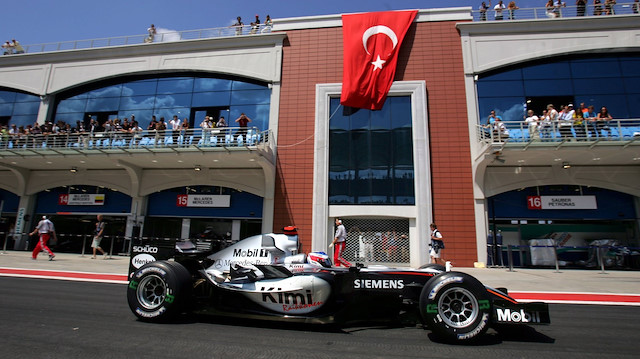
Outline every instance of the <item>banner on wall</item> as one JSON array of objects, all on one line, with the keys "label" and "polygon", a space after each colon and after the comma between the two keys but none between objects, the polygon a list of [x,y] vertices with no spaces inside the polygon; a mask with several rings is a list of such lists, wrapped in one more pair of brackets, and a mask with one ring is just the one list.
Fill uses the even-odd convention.
[{"label": "banner on wall", "polygon": [[180,207],[230,207],[230,195],[177,195],[177,206]]},{"label": "banner on wall", "polygon": [[58,204],[61,205],[76,205],[80,206],[95,205],[99,206],[104,204],[105,198],[105,194],[92,194],[78,193],[76,194],[63,194],[59,195]]},{"label": "banner on wall", "polygon": [[527,206],[530,210],[563,209],[597,209],[596,196],[527,196]]}]

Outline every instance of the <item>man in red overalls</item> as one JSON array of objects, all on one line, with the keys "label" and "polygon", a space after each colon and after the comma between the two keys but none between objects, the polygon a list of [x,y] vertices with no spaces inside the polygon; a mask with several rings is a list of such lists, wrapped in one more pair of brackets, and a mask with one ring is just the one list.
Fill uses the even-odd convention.
[{"label": "man in red overalls", "polygon": [[53,223],[45,216],[43,216],[41,221],[37,225],[36,229],[29,234],[34,235],[35,233],[39,233],[39,240],[32,253],[32,259],[36,260],[37,256],[42,250],[46,250],[49,254],[49,260],[51,261],[56,256],[47,245],[48,240],[52,235],[54,239],[56,238],[55,229]]}]

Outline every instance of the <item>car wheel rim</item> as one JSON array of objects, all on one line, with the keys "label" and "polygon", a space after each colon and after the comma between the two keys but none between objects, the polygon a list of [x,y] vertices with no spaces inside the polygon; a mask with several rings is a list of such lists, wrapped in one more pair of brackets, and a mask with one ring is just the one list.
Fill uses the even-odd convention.
[{"label": "car wheel rim", "polygon": [[138,301],[145,309],[152,310],[157,308],[164,302],[166,290],[166,285],[163,279],[155,275],[151,275],[144,278],[138,285],[137,292]]},{"label": "car wheel rim", "polygon": [[438,312],[443,321],[448,325],[455,328],[463,328],[473,323],[478,316],[479,312],[479,308],[477,299],[469,290],[462,288],[450,288],[441,295],[438,304]]}]

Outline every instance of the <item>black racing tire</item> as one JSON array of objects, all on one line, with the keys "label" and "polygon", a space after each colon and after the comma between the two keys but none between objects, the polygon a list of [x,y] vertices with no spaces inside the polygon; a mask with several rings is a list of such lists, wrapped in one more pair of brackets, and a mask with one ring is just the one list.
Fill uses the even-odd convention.
[{"label": "black racing tire", "polygon": [[140,320],[150,322],[166,322],[184,311],[191,300],[192,285],[190,272],[179,263],[167,261],[155,261],[147,264],[138,269],[132,276],[127,291],[127,298],[130,309]]},{"label": "black racing tire", "polygon": [[434,269],[443,272],[447,271],[446,270],[445,266],[439,264],[433,263],[428,263],[430,264],[426,264],[419,267],[419,269]]},{"label": "black racing tire", "polygon": [[490,297],[483,284],[473,277],[467,274],[459,272],[446,272],[428,280],[420,295],[420,313],[427,327],[439,338],[448,342],[460,342],[471,341],[480,337],[486,332],[491,322],[492,304]]}]

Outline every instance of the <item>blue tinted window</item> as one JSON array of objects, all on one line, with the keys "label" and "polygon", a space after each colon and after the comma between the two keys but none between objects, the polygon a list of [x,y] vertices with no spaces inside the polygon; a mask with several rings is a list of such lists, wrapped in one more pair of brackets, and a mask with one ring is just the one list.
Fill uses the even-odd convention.
[{"label": "blue tinted window", "polygon": [[31,125],[35,123],[37,119],[37,114],[32,114],[34,115],[15,115],[11,117],[11,123],[13,124],[15,123],[17,127]]},{"label": "blue tinted window", "polygon": [[268,122],[270,110],[270,105],[247,105],[243,106],[231,106],[230,109],[229,120],[228,118],[227,122],[232,128],[239,125],[235,122],[240,116],[242,112],[253,121],[248,124],[249,127],[256,127],[260,130],[264,130],[268,128]]},{"label": "blue tinted window", "polygon": [[86,107],[87,99],[81,99],[79,100],[63,100],[58,104],[57,109],[57,113],[84,112]]},{"label": "blue tinted window", "polygon": [[167,94],[165,95],[157,95],[155,101],[155,108],[180,107],[191,107],[191,100],[192,94]]},{"label": "blue tinted window", "polygon": [[607,77],[617,77],[621,76],[620,68],[617,59],[607,59],[602,61],[590,60],[574,60],[571,64],[572,76],[575,78],[584,78]]},{"label": "blue tinted window", "polygon": [[84,112],[79,112],[81,113],[60,113],[56,114],[56,119],[55,117],[56,122],[59,121],[64,121],[65,123],[74,124],[78,121],[82,121],[84,118]]},{"label": "blue tinted window", "polygon": [[621,78],[617,78],[613,79],[609,78],[593,78],[589,79],[574,79],[574,84],[575,94],[583,95],[584,94],[592,94],[607,93],[611,94],[620,93],[624,93],[624,86]]},{"label": "blue tinted window", "polygon": [[551,79],[566,79],[571,78],[571,69],[568,62],[562,62],[541,64],[524,67],[522,70],[523,78],[526,82],[528,80]]},{"label": "blue tinted window", "polygon": [[[359,110],[350,114],[344,114],[337,98],[330,99],[329,166],[329,203],[337,204],[414,204],[413,157],[412,122],[410,97],[389,97],[381,111]],[[395,172],[401,174],[396,177]]]},{"label": "blue tinted window", "polygon": [[640,59],[621,59],[620,64],[621,69],[623,78],[624,77],[635,76],[640,76]]},{"label": "blue tinted window", "polygon": [[194,92],[224,91],[231,91],[231,86],[232,80],[209,78],[196,78],[194,85]]},{"label": "blue tinted window", "polygon": [[145,80],[141,81],[130,82],[123,84],[122,91],[122,97],[129,96],[154,95],[156,91],[158,80]]},{"label": "blue tinted window", "polygon": [[157,90],[157,94],[168,94],[185,93],[189,93],[193,92],[193,86],[194,78],[173,78],[171,79],[162,79],[158,81]]},{"label": "blue tinted window", "polygon": [[15,101],[18,102],[35,102],[39,103],[41,101],[40,100],[39,96],[37,96],[30,94],[20,93],[16,93],[16,96]]},{"label": "blue tinted window", "polygon": [[87,102],[86,112],[100,112],[117,111],[118,109],[120,97],[101,97],[99,98],[89,98]]},{"label": "blue tinted window", "polygon": [[151,95],[152,96],[144,96],[122,97],[120,99],[120,107],[118,107],[122,110],[139,109],[153,109],[155,104],[155,96]]},{"label": "blue tinted window", "polygon": [[524,82],[525,93],[527,97],[532,96],[562,96],[569,95],[573,94],[573,87],[571,79],[556,79],[552,80],[548,79],[546,80],[529,80]]},{"label": "blue tinted window", "polygon": [[17,93],[16,92],[6,91],[0,91],[0,104],[3,103],[11,103],[15,102],[16,97]]},{"label": "blue tinted window", "polygon": [[487,76],[483,76],[482,80],[488,81],[492,81],[513,80],[518,80],[522,78],[522,73],[520,69],[513,69],[515,70],[503,71],[505,72],[495,73]]},{"label": "blue tinted window", "polygon": [[230,103],[231,93],[230,91],[223,91],[219,92],[202,92],[193,94],[192,105],[194,107],[221,106],[229,106]]},{"label": "blue tinted window", "polygon": [[524,96],[524,90],[522,81],[484,81],[478,83],[478,93],[490,93],[494,96]]},{"label": "blue tinted window", "polygon": [[640,93],[640,77],[625,77],[624,79],[623,77],[624,87],[624,91],[625,89],[627,93]]},{"label": "blue tinted window", "polygon": [[0,116],[11,116],[11,115],[13,112],[14,103],[4,103],[0,102]]},{"label": "blue tinted window", "polygon": [[37,114],[39,110],[39,107],[40,103],[38,102],[16,102],[14,106],[13,114],[16,115]]},{"label": "blue tinted window", "polygon": [[172,119],[175,114],[181,119],[185,117],[189,117],[190,112],[190,108],[183,108],[177,107],[175,108],[171,108],[155,109],[154,113],[159,121],[163,116],[166,122],[169,129],[168,121]]},{"label": "blue tinted window", "polygon": [[480,119],[481,123],[485,124],[491,111],[496,111],[497,115],[501,116],[503,121],[522,121],[523,118],[524,106],[523,98],[519,97],[499,97],[497,98],[480,98],[478,103],[480,111]]},{"label": "blue tinted window", "polygon": [[88,97],[90,98],[113,97],[117,97],[121,96],[122,88],[122,84],[118,84],[116,85],[110,86],[98,89],[88,92]]},{"label": "blue tinted window", "polygon": [[239,81],[233,81],[232,89],[235,91],[238,90],[257,90],[266,89],[267,87],[268,86],[255,84]]},{"label": "blue tinted window", "polygon": [[268,89],[261,89],[263,90],[243,91],[238,91],[234,90],[231,94],[231,105],[256,104],[265,104],[270,103],[270,97],[271,91]]}]

